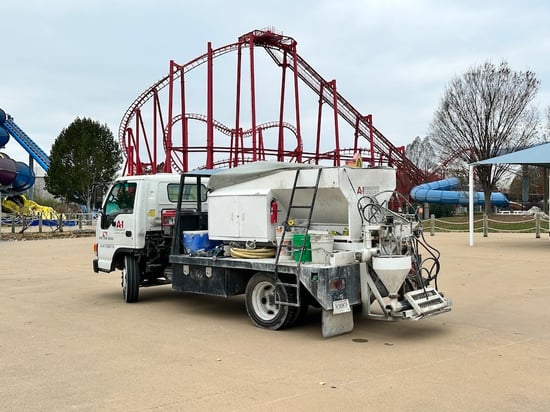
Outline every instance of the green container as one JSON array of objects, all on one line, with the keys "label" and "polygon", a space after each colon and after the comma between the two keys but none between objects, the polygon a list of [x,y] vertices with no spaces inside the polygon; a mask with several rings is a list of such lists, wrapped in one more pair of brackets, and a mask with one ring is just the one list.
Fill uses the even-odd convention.
[{"label": "green container", "polygon": [[299,263],[300,259],[301,254],[301,262],[311,262],[312,259],[311,250],[310,236],[308,235],[305,236],[305,248],[302,252],[302,246],[304,246],[304,234],[294,234],[292,243],[294,251],[294,260]]}]

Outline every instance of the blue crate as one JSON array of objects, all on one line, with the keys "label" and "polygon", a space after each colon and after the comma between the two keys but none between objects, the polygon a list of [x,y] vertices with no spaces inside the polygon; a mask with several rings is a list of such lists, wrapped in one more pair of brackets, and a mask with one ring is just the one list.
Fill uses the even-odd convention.
[{"label": "blue crate", "polygon": [[185,248],[188,253],[195,253],[201,250],[208,251],[223,243],[220,241],[210,240],[208,236],[208,231],[204,230],[200,231],[184,231],[182,237],[183,235],[183,243]]}]

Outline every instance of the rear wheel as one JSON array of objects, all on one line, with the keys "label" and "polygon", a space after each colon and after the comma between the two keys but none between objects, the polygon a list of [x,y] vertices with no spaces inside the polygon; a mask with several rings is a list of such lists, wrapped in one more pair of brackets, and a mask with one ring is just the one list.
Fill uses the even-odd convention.
[{"label": "rear wheel", "polygon": [[136,257],[131,255],[126,255],[124,259],[124,267],[122,271],[122,285],[123,295],[125,302],[129,303],[133,303],[138,301],[139,296],[139,292],[140,276],[139,264]]},{"label": "rear wheel", "polygon": [[291,322],[291,325],[295,325],[303,323],[303,322],[306,317],[308,312],[311,299],[309,292],[305,292],[302,290],[300,290],[300,306],[296,309],[295,313],[294,318]]},{"label": "rear wheel", "polygon": [[287,290],[283,287],[277,287],[274,275],[265,273],[256,273],[247,284],[245,302],[248,315],[254,324],[259,327],[274,330],[282,329],[289,326],[297,320],[297,316],[298,308],[292,306],[275,303],[280,301],[285,302],[289,302]]}]

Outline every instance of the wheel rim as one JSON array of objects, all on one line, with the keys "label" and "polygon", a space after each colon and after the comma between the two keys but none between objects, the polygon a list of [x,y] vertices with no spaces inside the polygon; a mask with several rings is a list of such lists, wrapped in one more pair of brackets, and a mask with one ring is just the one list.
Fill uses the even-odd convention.
[{"label": "wheel rim", "polygon": [[253,290],[251,302],[255,312],[263,321],[269,321],[277,317],[279,310],[279,305],[275,303],[277,295],[273,284],[269,282],[260,282]]}]

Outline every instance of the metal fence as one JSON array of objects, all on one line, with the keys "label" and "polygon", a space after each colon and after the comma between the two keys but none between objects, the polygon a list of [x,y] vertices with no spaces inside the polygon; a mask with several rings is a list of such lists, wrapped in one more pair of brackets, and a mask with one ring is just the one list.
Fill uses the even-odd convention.
[{"label": "metal fence", "polygon": [[[97,215],[93,213],[71,213],[61,214],[58,219],[44,219],[40,216],[26,216],[7,214],[0,214],[0,233],[24,234],[41,233],[69,232],[74,231],[95,233]],[[550,220],[548,216],[542,213],[537,213],[530,215],[524,215],[524,220],[509,222],[493,219],[485,214],[474,220],[474,232],[483,232],[486,238],[490,233],[503,232],[513,232],[534,233],[538,239],[542,233],[550,233]],[[422,224],[425,230],[429,230],[431,237],[437,232],[469,232],[469,224],[468,220],[461,222],[454,222],[438,219],[433,215],[429,219],[423,220]]]},{"label": "metal fence", "polygon": [[97,223],[96,215],[92,213],[72,213],[60,214],[57,219],[44,219],[41,215],[35,216],[26,216],[3,213],[0,219],[0,227],[1,233],[25,234],[30,233],[47,233],[73,231],[84,231],[95,232],[96,223]]},{"label": "metal fence", "polygon": [[[528,215],[523,215],[523,219],[518,221],[506,221],[493,219],[485,214],[474,220],[474,232],[482,232],[485,238],[491,233],[505,232],[506,233],[534,233],[536,238],[540,238],[541,233],[550,233],[550,220],[548,216],[543,213],[536,213]],[[469,221],[458,222],[436,219],[433,214],[429,219],[422,221],[424,228],[429,229],[431,237],[437,232],[469,232]]]}]

